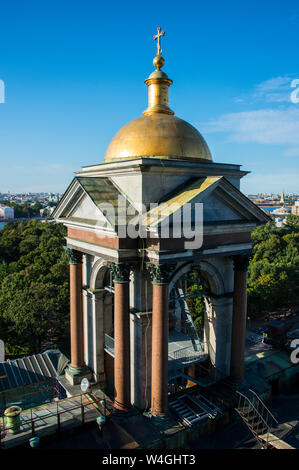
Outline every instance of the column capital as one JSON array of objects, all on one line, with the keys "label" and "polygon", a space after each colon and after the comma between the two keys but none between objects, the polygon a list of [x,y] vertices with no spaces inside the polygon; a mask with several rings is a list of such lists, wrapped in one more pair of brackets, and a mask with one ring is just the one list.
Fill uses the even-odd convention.
[{"label": "column capital", "polygon": [[107,266],[110,270],[112,274],[113,281],[118,283],[129,282],[130,273],[132,266],[128,263],[120,263],[111,262],[107,263]]},{"label": "column capital", "polygon": [[83,254],[80,252],[76,250],[66,247],[64,247],[65,252],[67,255],[69,259],[69,263],[72,264],[82,264],[82,258]]},{"label": "column capital", "polygon": [[175,267],[174,265],[165,264],[161,265],[157,264],[149,263],[146,266],[146,268],[150,274],[151,278],[153,284],[168,284],[171,274]]},{"label": "column capital", "polygon": [[244,254],[246,255],[237,255],[233,257],[234,266],[234,270],[237,271],[243,271],[243,272],[247,271],[249,263],[249,254]]}]

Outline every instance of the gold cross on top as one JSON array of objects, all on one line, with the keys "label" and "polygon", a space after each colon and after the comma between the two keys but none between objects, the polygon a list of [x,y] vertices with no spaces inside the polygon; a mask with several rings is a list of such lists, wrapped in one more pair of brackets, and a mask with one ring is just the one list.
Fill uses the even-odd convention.
[{"label": "gold cross on top", "polygon": [[160,43],[160,37],[161,37],[165,35],[165,31],[161,31],[161,27],[159,26],[157,29],[158,33],[153,37],[155,41],[156,39],[157,41],[157,56],[161,56],[162,52],[162,49]]}]

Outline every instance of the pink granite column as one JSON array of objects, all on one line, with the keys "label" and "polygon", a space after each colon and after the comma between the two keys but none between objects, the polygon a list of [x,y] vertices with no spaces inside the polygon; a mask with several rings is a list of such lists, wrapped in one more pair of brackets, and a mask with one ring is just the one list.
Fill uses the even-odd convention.
[{"label": "pink granite column", "polygon": [[152,276],[153,290],[152,321],[152,356],[151,391],[151,412],[153,416],[158,416],[162,417],[168,412],[168,346],[169,324],[168,303],[169,305],[168,290],[168,277],[170,269],[168,266],[163,266],[151,264],[148,269]]},{"label": "pink granite column", "polygon": [[234,287],[233,308],[232,327],[231,350],[231,354],[230,375],[231,381],[238,384],[242,382],[244,378],[244,362],[245,346],[246,328],[247,306],[247,281],[248,255],[239,255],[234,257]]},{"label": "pink granite column", "polygon": [[84,363],[84,348],[83,325],[83,303],[82,280],[82,253],[73,249],[65,248],[65,250],[69,258],[70,266],[70,328],[71,350],[71,363],[66,371],[66,377],[71,384],[74,385],[79,384],[83,377],[87,377],[91,378],[91,373]]},{"label": "pink granite column", "polygon": [[114,404],[115,408],[124,411],[131,407],[131,400],[130,396],[131,392],[130,369],[130,316],[129,293],[129,279],[130,269],[128,265],[124,263],[109,263],[108,266],[111,270],[114,283],[114,387],[115,391]]}]

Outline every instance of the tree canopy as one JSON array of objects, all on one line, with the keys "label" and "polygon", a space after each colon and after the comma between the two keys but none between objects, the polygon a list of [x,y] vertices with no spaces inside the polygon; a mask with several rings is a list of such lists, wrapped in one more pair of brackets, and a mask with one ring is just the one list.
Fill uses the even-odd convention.
[{"label": "tree canopy", "polygon": [[[252,319],[260,317],[282,309],[283,310],[299,305],[299,217],[294,215],[288,215],[286,225],[281,228],[277,228],[273,221],[258,227],[252,232],[253,250],[249,263],[247,288],[248,296],[248,317]],[[203,296],[188,298],[187,303],[195,325],[199,333],[202,333],[204,319],[205,305]],[[192,271],[189,275],[194,282],[189,285],[187,290],[187,294],[191,294],[198,291],[202,282],[200,278],[200,272]]]},{"label": "tree canopy", "polygon": [[67,349],[69,326],[69,270],[67,257],[63,249],[64,244],[65,228],[60,224],[32,220],[27,222],[7,223],[0,232],[0,336],[6,343],[6,352],[13,354],[19,352],[38,353],[45,342],[53,341],[63,350]]},{"label": "tree canopy", "polygon": [[250,318],[255,318],[266,313],[270,313],[279,309],[286,309],[298,304],[299,300],[299,217],[294,215],[288,215],[286,225],[278,229],[272,221],[257,228],[252,234],[253,246],[253,252],[250,261],[248,273],[248,314]]},{"label": "tree canopy", "polygon": [[[67,257],[63,249],[65,232],[65,227],[60,224],[33,220],[25,222],[8,222],[0,232],[0,338],[6,342],[6,352],[12,354],[37,353],[46,341],[54,341],[68,356],[69,328],[69,270]],[[253,249],[248,272],[248,317],[253,318],[298,304],[299,298],[299,216],[289,215],[285,226],[279,229],[272,223],[260,226],[252,233]],[[199,273],[195,271],[190,274],[190,282],[187,287],[189,309],[199,333],[202,333],[205,307],[203,295],[193,296],[203,288]]]}]

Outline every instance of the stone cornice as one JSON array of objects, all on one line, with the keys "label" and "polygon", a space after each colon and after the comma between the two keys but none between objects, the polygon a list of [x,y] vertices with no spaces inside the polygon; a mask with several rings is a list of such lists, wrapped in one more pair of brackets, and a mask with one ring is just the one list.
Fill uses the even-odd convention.
[{"label": "stone cornice", "polygon": [[82,190],[82,189],[75,177],[73,179],[66,190],[52,214],[53,218],[56,219],[60,218],[63,212],[67,210],[68,206],[73,203],[73,199],[79,200],[78,199],[79,195]]},{"label": "stone cornice", "polygon": [[204,166],[215,167],[231,168],[235,169],[239,169],[241,165],[237,164],[225,163],[218,162],[208,161],[204,159],[194,159],[196,158],[188,159],[172,159],[168,158],[168,159],[156,157],[138,157],[134,158],[123,159],[120,161],[106,162],[99,164],[84,166],[82,167],[82,171],[75,172],[76,174],[84,172],[89,170],[94,171],[98,171],[123,167],[150,166],[161,166],[161,160],[164,166],[173,167],[183,166],[192,167],[200,165]]},{"label": "stone cornice", "polygon": [[151,174],[156,173],[171,174],[175,175],[175,174],[195,176],[209,176],[214,175],[233,176],[239,178],[241,178],[250,172],[241,170],[239,165],[222,163],[208,162],[205,160],[177,160],[153,158],[148,158],[141,158],[115,162],[109,162],[97,165],[83,167],[81,171],[76,172],[76,176],[100,176],[111,177],[119,175],[151,172]]}]

